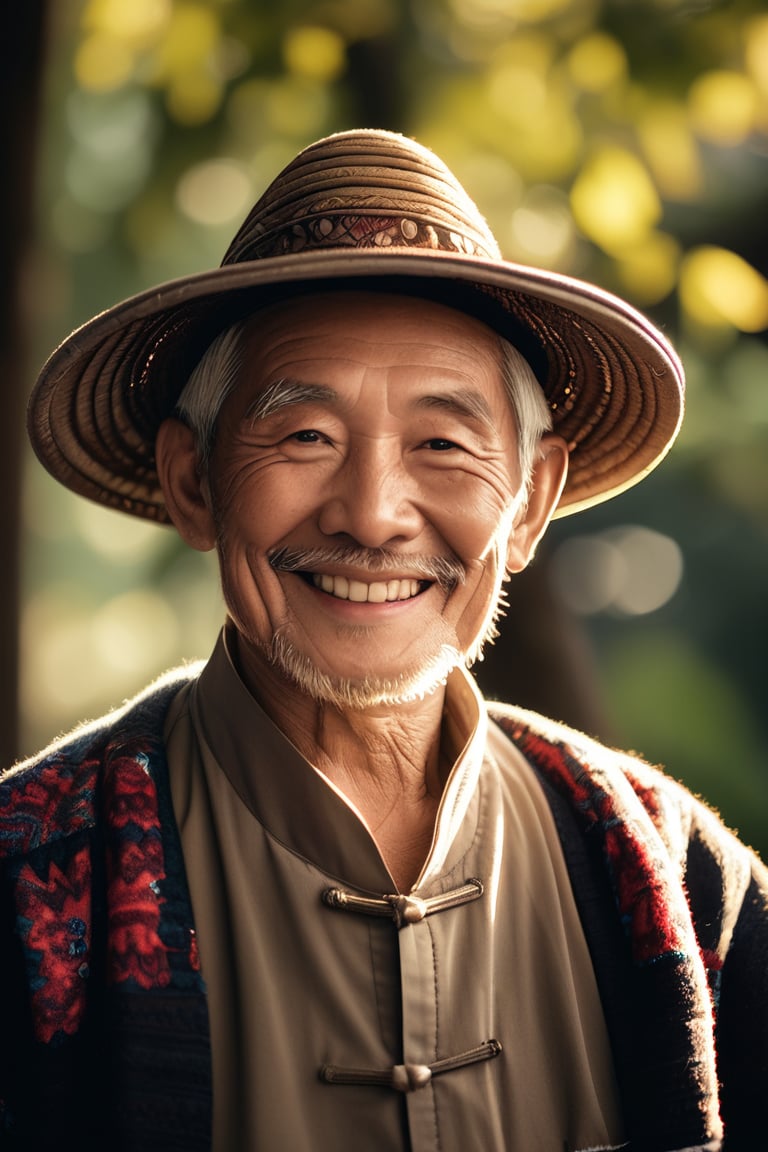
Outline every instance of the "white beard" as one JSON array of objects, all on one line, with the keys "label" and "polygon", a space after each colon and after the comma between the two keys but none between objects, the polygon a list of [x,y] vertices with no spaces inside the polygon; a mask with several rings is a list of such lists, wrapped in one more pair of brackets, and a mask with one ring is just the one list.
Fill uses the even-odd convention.
[{"label": "white beard", "polygon": [[329,704],[341,709],[361,710],[378,705],[397,705],[424,698],[446,683],[448,676],[457,666],[471,667],[482,655],[485,644],[492,643],[498,634],[497,623],[506,606],[505,593],[501,588],[482,633],[468,652],[462,654],[456,646],[444,643],[437,654],[390,679],[371,674],[362,679],[331,675],[319,669],[313,659],[299,650],[284,635],[277,633],[269,646],[262,649],[271,665],[310,698],[319,703]]},{"label": "white beard", "polygon": [[406,671],[393,678],[382,678],[371,675],[358,679],[330,675],[320,670],[310,657],[296,649],[291,641],[278,634],[274,638],[267,656],[271,664],[310,698],[319,703],[329,704],[341,709],[361,710],[378,705],[396,705],[423,698],[445,683],[451,671],[465,661],[456,647],[443,644],[439,653],[414,669]]}]

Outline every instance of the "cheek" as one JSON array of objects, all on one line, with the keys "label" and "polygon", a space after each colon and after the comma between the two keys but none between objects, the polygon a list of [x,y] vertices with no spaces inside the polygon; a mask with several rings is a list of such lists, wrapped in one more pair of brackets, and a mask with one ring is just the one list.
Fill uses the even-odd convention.
[{"label": "cheek", "polygon": [[459,650],[465,654],[471,653],[473,659],[477,657],[478,643],[487,639],[491,625],[495,618],[503,585],[504,571],[503,559],[498,548],[490,548],[484,561],[478,561],[469,567],[466,584],[455,595],[453,606],[454,628]]},{"label": "cheek", "polygon": [[452,617],[460,648],[465,651],[473,648],[477,640],[486,632],[495,612],[504,579],[507,542],[513,519],[513,509],[490,507],[491,515],[455,516],[451,525],[446,527],[446,541],[466,566],[466,582],[451,595],[446,606],[447,614]]},{"label": "cheek", "polygon": [[317,502],[316,493],[318,486],[313,477],[295,474],[297,470],[275,453],[255,460],[249,459],[241,465],[235,460],[222,472],[213,493],[215,518],[220,535],[231,555],[241,550],[256,555],[260,552],[268,553],[293,531],[310,518]]},{"label": "cheek", "polygon": [[504,537],[504,543],[512,523],[516,498],[509,485],[503,486],[486,483],[447,485],[443,490],[439,508],[433,518],[433,523],[452,550],[468,567],[474,567],[479,561],[482,566],[487,559],[491,561],[500,539]]},{"label": "cheek", "polygon": [[283,614],[282,608],[283,598],[275,575],[268,566],[260,553],[253,554],[247,549],[221,540],[219,547],[219,565],[222,594],[227,611],[242,634],[263,639],[273,632]]},{"label": "cheek", "polygon": [[295,500],[293,505],[263,487],[257,495],[227,508],[216,518],[219,535],[217,546],[222,592],[227,610],[241,632],[263,639],[272,635],[285,619],[287,608],[285,593],[280,578],[269,565],[268,556],[292,537],[296,527],[307,519],[304,503]]}]

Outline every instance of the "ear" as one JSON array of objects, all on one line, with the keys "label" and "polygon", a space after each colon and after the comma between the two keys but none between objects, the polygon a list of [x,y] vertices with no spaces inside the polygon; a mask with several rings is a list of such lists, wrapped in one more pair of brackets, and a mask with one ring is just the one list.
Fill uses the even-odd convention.
[{"label": "ear", "polygon": [[558,435],[548,434],[541,439],[533,469],[529,500],[515,521],[509,538],[507,550],[507,571],[511,573],[522,571],[532,558],[537,544],[544,533],[556,508],[566,479],[568,466],[568,450],[566,442]]},{"label": "ear", "polygon": [[167,510],[172,521],[183,540],[191,547],[199,551],[209,551],[215,547],[217,535],[204,478],[200,476],[194,434],[188,426],[176,418],[168,418],[161,424],[156,439],[155,453],[158,474]]}]

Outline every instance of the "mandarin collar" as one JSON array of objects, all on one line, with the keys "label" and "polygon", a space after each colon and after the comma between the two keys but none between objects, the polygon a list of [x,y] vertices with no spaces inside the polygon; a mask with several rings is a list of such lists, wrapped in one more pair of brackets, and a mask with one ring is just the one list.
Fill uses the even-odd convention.
[{"label": "mandarin collar", "polygon": [[[204,752],[210,755],[248,809],[270,835],[296,855],[312,863],[335,880],[375,895],[394,891],[393,882],[371,834],[357,811],[334,784],[299,752],[286,733],[276,726],[244,683],[233,660],[225,629],[193,689],[191,700],[192,717]],[[440,879],[468,850],[476,833],[478,814],[478,782],[485,749],[487,720],[481,697],[470,675],[457,668],[448,679],[443,720],[450,746],[460,750],[444,786],[430,850],[414,890],[438,889]]]}]

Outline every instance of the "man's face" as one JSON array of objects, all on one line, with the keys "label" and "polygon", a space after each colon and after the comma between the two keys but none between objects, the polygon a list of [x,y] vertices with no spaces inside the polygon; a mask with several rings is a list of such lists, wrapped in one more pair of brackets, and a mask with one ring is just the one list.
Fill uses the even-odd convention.
[{"label": "man's face", "polygon": [[435,303],[384,295],[339,293],[306,297],[262,311],[247,331],[244,371],[219,416],[208,481],[225,602],[239,633],[241,662],[252,671],[268,667],[314,697],[359,707],[417,696],[434,688],[458,662],[473,658],[492,626],[505,569],[508,541],[524,513],[515,421],[501,378],[498,337],[482,323]]}]

